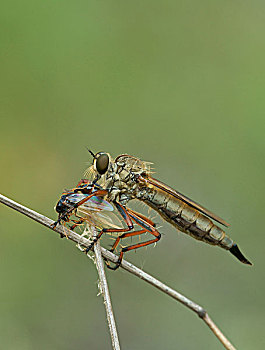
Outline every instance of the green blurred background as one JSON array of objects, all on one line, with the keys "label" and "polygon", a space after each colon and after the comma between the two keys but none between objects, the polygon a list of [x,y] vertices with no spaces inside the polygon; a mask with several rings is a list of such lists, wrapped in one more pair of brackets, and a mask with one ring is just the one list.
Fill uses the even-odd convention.
[{"label": "green blurred background", "polygon": [[[253,267],[242,265],[229,252],[192,240],[157,218],[164,237],[158,245],[125,256],[131,261],[205,307],[216,322],[238,349],[264,349],[264,181],[265,124],[264,119],[265,5],[263,1],[49,1],[3,1],[0,6],[1,29],[0,46],[1,179],[1,192],[19,202],[55,219],[54,206],[63,189],[73,186],[91,161],[85,145],[95,152],[103,150],[113,154],[128,153],[154,162],[158,178],[204,205],[231,223],[228,233],[253,263]],[[97,276],[94,264],[68,240],[60,240],[52,231],[1,205],[0,266],[0,340],[2,349],[111,349],[102,298],[97,296]],[[122,349],[222,349],[221,344],[196,315],[147,284],[123,271],[107,272]]]}]

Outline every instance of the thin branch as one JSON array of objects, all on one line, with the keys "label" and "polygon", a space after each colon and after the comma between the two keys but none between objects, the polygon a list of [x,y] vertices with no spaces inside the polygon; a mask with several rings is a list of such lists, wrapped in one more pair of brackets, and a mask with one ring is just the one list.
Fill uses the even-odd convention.
[{"label": "thin branch", "polygon": [[[114,350],[120,350],[118,335],[117,331],[113,312],[111,302],[108,286],[104,268],[104,265],[101,252],[101,248],[99,242],[97,242],[94,246],[94,250],[96,261],[96,266],[98,271],[99,279],[99,287],[104,299],[104,303],[106,311],[109,329],[110,331],[112,346]],[[95,231],[95,229],[92,225],[91,230]],[[96,234],[96,231],[92,233]]]},{"label": "thin branch", "polygon": [[[132,264],[124,260],[123,259],[121,266],[122,268],[147,282],[166,294],[170,296],[184,305],[196,313],[208,326],[227,350],[235,350],[235,348],[224,335],[208,315],[205,309],[166,285]],[[36,221],[49,228],[52,229],[51,225],[52,225],[54,221],[32,210],[17,203],[2,195],[0,195],[0,202],[14,209]],[[61,235],[66,236],[71,240],[85,247],[90,246],[90,241],[73,231],[67,229],[63,226],[59,225],[53,230]],[[118,259],[118,257],[102,247],[100,247],[102,256],[107,259],[115,263]]]}]

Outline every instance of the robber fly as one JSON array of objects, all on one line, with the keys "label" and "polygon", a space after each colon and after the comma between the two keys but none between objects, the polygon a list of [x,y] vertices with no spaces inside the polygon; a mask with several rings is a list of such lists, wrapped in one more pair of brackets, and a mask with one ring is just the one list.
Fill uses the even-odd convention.
[{"label": "robber fly", "polygon": [[[106,200],[116,206],[124,218],[130,218],[130,210],[126,206],[129,201],[133,199],[137,199],[143,202],[160,214],[162,218],[171,224],[179,230],[198,240],[217,246],[230,251],[235,257],[243,263],[251,265],[251,262],[246,259],[232,239],[228,237],[222,229],[213,222],[213,220],[227,227],[230,225],[221,218],[179,192],[175,190],[153,177],[150,168],[151,163],[143,161],[135,157],[125,154],[120,155],[114,159],[108,154],[104,152],[94,153],[90,151],[93,157],[93,165],[88,169],[86,173],[89,178],[93,179],[93,183],[98,183],[107,191]],[[156,235],[156,240],[160,239],[160,235]],[[153,243],[154,240],[147,243]],[[121,261],[122,255],[118,261]]]},{"label": "robber fly", "polygon": [[[113,266],[106,262],[108,268],[115,270],[120,266],[124,252],[143,247],[156,242],[160,239],[161,235],[155,228],[155,224],[148,218],[132,210],[127,208],[115,201],[111,202],[104,199],[108,195],[108,191],[104,189],[96,183],[90,183],[86,180],[81,180],[75,188],[64,192],[56,205],[55,209],[58,214],[58,220],[54,222],[53,227],[59,224],[70,224],[72,230],[84,224],[91,225],[97,230],[97,235],[92,240],[90,246],[84,251],[87,253],[104,233],[116,236],[115,242],[110,250],[112,252],[117,248],[121,239],[141,235],[147,233],[151,234],[153,238],[147,241],[127,246],[122,248],[119,254],[118,262]],[[117,213],[113,212],[116,208]],[[137,228],[135,231],[135,225]]]}]

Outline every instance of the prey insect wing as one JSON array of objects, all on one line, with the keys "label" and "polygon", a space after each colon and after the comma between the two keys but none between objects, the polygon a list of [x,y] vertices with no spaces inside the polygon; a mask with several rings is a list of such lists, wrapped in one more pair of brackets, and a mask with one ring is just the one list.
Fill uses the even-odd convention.
[{"label": "prey insect wing", "polygon": [[84,252],[88,252],[99,238],[104,234],[116,236],[111,251],[116,249],[121,239],[137,236],[147,233],[151,234],[153,238],[141,243],[137,243],[121,248],[118,261],[114,267],[107,264],[110,269],[116,269],[120,266],[124,253],[130,250],[140,248],[156,242],[160,239],[161,235],[155,228],[155,224],[149,219],[129,209],[116,202],[110,202],[104,199],[106,192],[99,186],[95,184],[81,181],[77,186],[71,190],[64,192],[61,197],[56,206],[56,210],[59,214],[59,218],[57,222],[67,223],[71,225],[71,229],[80,228],[88,229],[92,226],[97,229],[97,234],[92,240],[90,245]]},{"label": "prey insect wing", "polygon": [[111,212],[115,210],[114,209],[112,205],[108,202],[100,197],[96,196],[93,197],[83,204],[83,207],[91,211],[102,211],[102,210]]},{"label": "prey insect wing", "polygon": [[[89,223],[101,229],[107,227],[122,228],[123,226],[116,213],[114,213],[114,209],[113,205],[105,200],[99,196],[93,196],[79,206],[75,207],[78,203],[85,201],[84,200],[90,195],[81,193],[72,193],[70,190],[68,194],[64,193],[60,199],[57,205],[60,209],[60,215],[62,218],[64,214],[72,208],[75,208],[61,221],[72,223],[74,216],[82,218],[81,223]],[[75,227],[78,225],[74,225]]]},{"label": "prey insect wing", "polygon": [[110,228],[110,227],[119,229],[124,227],[123,226],[121,220],[119,219],[117,214],[114,210],[113,206],[109,203],[107,202],[108,206],[102,207],[102,206],[96,210],[95,209],[93,203],[90,203],[90,199],[85,206],[84,204],[77,209],[77,215],[82,217],[84,220],[88,222],[94,226],[99,228],[101,229],[106,228]]},{"label": "prey insect wing", "polygon": [[[114,209],[112,205],[101,197],[97,196],[92,196],[89,200],[82,204],[82,208],[83,206],[86,210],[93,211],[99,211],[103,210],[108,211],[113,211]],[[67,198],[68,203],[74,205],[83,199],[84,199],[89,195],[85,194],[79,193],[73,193],[75,194],[70,194]]]}]

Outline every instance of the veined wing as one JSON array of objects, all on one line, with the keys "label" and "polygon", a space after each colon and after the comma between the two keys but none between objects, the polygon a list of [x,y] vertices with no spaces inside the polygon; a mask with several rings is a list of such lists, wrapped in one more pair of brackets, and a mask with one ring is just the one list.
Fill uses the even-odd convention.
[{"label": "veined wing", "polygon": [[[77,214],[81,216],[86,219],[86,221],[96,227],[103,228],[123,228],[122,222],[114,211],[114,208],[111,203],[98,196],[93,196],[77,208]],[[85,194],[76,193],[68,196],[67,199],[71,205],[75,204],[87,197],[89,195]]]},{"label": "veined wing", "polygon": [[119,229],[124,228],[122,223],[116,213],[110,211],[104,212],[104,210],[100,211],[96,211],[90,210],[86,207],[82,205],[78,209],[78,214],[84,218],[86,219],[86,221],[96,227],[99,227],[100,229],[107,228]]},{"label": "veined wing", "polygon": [[[82,207],[85,208],[90,211],[99,211],[103,210],[108,211],[113,211],[114,209],[112,205],[101,197],[95,196],[94,196],[82,204]],[[76,194],[72,194],[67,197],[67,201],[72,205],[77,203],[82,200],[89,195],[85,194],[74,193]]]},{"label": "veined wing", "polygon": [[83,204],[84,207],[89,210],[98,211],[104,210],[105,211],[113,211],[114,209],[112,205],[112,204],[102,198],[103,197],[94,196],[87,201]]},{"label": "veined wing", "polygon": [[181,200],[197,210],[216,221],[225,226],[230,226],[227,222],[207,209],[200,205],[184,195],[168,186],[162,182],[149,176],[145,177],[140,176],[140,181],[142,178],[142,181],[147,181],[149,184],[154,186],[174,197]]}]

